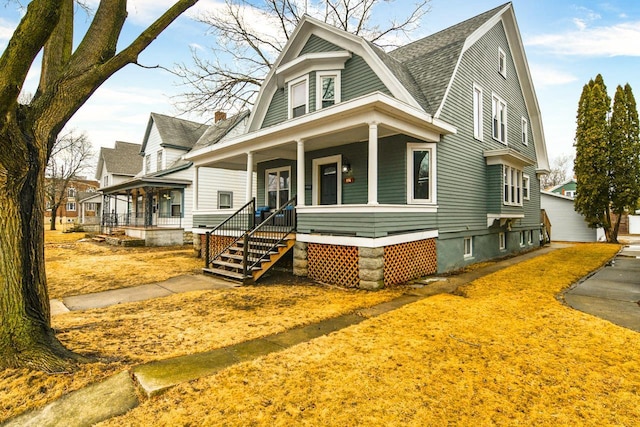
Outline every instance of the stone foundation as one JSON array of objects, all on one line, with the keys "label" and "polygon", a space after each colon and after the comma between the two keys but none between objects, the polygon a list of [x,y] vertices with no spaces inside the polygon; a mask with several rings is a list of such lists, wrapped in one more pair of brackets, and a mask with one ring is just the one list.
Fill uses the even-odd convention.
[{"label": "stone foundation", "polygon": [[384,287],[384,248],[373,248],[359,247],[359,275],[360,281],[358,287],[362,289],[373,290],[377,290]]},{"label": "stone foundation", "polygon": [[307,253],[308,244],[304,242],[299,242],[297,241],[294,246],[293,261],[293,273],[295,276],[306,277],[308,276],[308,251]]}]

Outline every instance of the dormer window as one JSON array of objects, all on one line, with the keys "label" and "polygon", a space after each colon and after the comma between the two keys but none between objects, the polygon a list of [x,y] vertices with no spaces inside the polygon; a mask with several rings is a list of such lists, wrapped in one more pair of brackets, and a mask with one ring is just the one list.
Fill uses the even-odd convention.
[{"label": "dormer window", "polygon": [[308,112],[308,80],[307,76],[289,82],[289,118],[295,118],[303,115]]},{"label": "dormer window", "polygon": [[316,99],[316,110],[317,110],[334,105],[340,102],[340,74],[337,70],[333,72],[318,72],[316,86],[317,90]]},{"label": "dormer window", "polygon": [[498,48],[498,70],[501,75],[506,78],[506,55],[504,51],[500,48]]}]

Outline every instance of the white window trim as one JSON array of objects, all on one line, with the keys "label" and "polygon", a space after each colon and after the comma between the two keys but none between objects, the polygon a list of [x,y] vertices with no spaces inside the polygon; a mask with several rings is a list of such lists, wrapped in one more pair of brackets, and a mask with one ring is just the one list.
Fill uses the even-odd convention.
[{"label": "white window trim", "polygon": [[521,231],[520,232],[519,238],[520,242],[520,247],[524,247],[525,245],[526,239],[525,232],[527,232],[523,230]]},{"label": "white window trim", "polygon": [[[407,143],[407,155],[406,153],[407,164],[406,168],[407,174],[407,204],[424,204],[433,205],[437,204],[437,164],[436,143]],[[430,150],[430,174],[429,178],[430,184],[430,199],[414,199],[413,196],[414,192],[413,183],[413,150]]]},{"label": "white window trim", "polygon": [[335,76],[334,99],[334,105],[341,102],[341,70],[336,70],[334,71],[320,71],[316,72],[316,110],[322,109],[322,87],[321,82],[323,77]]},{"label": "white window trim", "polygon": [[523,145],[528,146],[528,122],[526,118],[522,116],[521,121],[521,127],[522,141]]},{"label": "white window trim", "polygon": [[533,243],[533,230],[528,230],[527,243],[528,245],[532,245]]},{"label": "white window trim", "polygon": [[[530,182],[530,176],[526,174],[523,174],[523,190],[522,188],[523,194],[523,199],[526,200],[530,200],[531,196]],[[526,197],[524,197],[524,194],[526,188]]]},{"label": "white window trim", "polygon": [[[223,191],[219,190],[217,193],[217,204],[218,210],[222,210],[233,209],[233,192],[231,191]],[[230,197],[230,207],[228,208],[222,208],[220,202],[220,196],[224,194],[229,195]]]},{"label": "white window trim", "polygon": [[[507,58],[506,54],[502,48],[498,47],[498,71],[505,79],[507,76]],[[502,59],[503,68],[500,67],[501,60]]]},{"label": "white window trim", "polygon": [[474,138],[475,138],[481,141],[483,140],[483,92],[482,88],[478,85],[474,83],[473,86],[473,104],[474,134]]},{"label": "white window trim", "polygon": [[74,202],[67,202],[66,205],[65,210],[69,212],[75,212],[76,210],[76,203]]},{"label": "white window trim", "polygon": [[[513,167],[509,165],[503,164],[502,167],[502,180],[503,204],[510,206],[523,206],[523,201],[522,180],[523,175],[522,170]],[[507,193],[505,196],[505,186],[507,186]],[[514,171],[515,173],[515,181],[514,178]]]},{"label": "white window trim", "polygon": [[504,232],[500,232],[498,233],[499,243],[499,250],[503,251],[506,250],[506,236]]},{"label": "white window trim", "polygon": [[[463,256],[465,259],[472,258],[473,256],[473,237],[469,236],[471,237],[464,237],[463,240]],[[469,252],[467,252],[467,242],[469,242]]]},{"label": "white window trim", "polygon": [[[496,94],[494,92],[492,95],[492,114],[491,118],[492,134],[492,138],[497,141],[505,145],[509,144],[508,143],[508,107],[506,101]],[[496,132],[494,118],[497,114],[497,106],[502,104],[504,112],[504,140],[500,140],[500,126],[502,123],[502,121],[498,121],[497,125],[498,129],[498,137],[496,137]],[[498,120],[500,117],[498,114]]]},{"label": "white window trim", "polygon": [[320,177],[319,170],[320,166],[333,163],[337,163],[337,205],[342,205],[342,155],[335,155],[326,157],[313,159],[312,162],[312,204],[314,206],[319,206],[320,194]]},{"label": "white window trim", "polygon": [[[291,185],[292,181],[291,170],[291,166],[285,166],[283,167],[273,168],[265,170],[265,192],[264,197],[265,197],[263,206],[269,206],[268,194],[269,190],[269,181],[268,179],[269,173],[275,172],[288,171],[289,173],[289,198],[291,198],[291,194],[292,190]],[[283,200],[285,201],[281,201],[281,204],[287,202],[287,200]],[[280,189],[278,189],[278,198],[279,196]]]},{"label": "white window trim", "polygon": [[287,99],[288,109],[288,118],[291,119],[293,118],[292,93],[292,88],[296,85],[304,82],[305,90],[306,103],[305,104],[305,114],[309,114],[309,78],[308,74],[307,74],[287,82],[287,89],[288,95]]},{"label": "white window trim", "polygon": [[163,150],[158,150],[156,154],[156,167],[158,171],[163,170],[164,168],[164,160]]}]

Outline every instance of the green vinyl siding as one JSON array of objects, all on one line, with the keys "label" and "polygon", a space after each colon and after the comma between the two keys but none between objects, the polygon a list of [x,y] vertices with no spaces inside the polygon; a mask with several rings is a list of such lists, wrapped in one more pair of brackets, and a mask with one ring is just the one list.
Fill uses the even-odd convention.
[{"label": "green vinyl siding", "polygon": [[341,99],[342,102],[347,101],[378,91],[391,96],[391,93],[384,84],[366,62],[363,58],[357,55],[353,55],[345,64],[345,68],[341,74],[342,83],[341,88],[342,92]]},{"label": "green vinyl siding", "polygon": [[262,124],[262,128],[272,126],[282,122],[286,120],[288,116],[287,113],[287,105],[286,88],[279,88],[273,95],[266,114]]},{"label": "green vinyl siding", "polygon": [[297,230],[301,233],[318,233],[373,238],[385,237],[389,235],[436,229],[435,214],[410,212],[404,213],[371,213],[367,214],[359,213],[341,213],[329,212],[321,214],[310,214],[298,213],[297,220]]},{"label": "green vinyl siding", "polygon": [[230,216],[227,212],[223,214],[193,214],[193,227],[195,228],[204,227],[211,228],[216,226],[222,222]]},{"label": "green vinyl siding", "polygon": [[300,56],[308,53],[327,52],[345,50],[340,47],[330,42],[319,37],[314,34],[312,34],[307,41],[305,45],[300,52]]},{"label": "green vinyl siding", "polygon": [[379,165],[378,176],[378,202],[381,204],[406,204],[407,189],[406,152],[406,146],[407,142],[418,142],[414,139],[403,135],[394,136],[380,139],[378,147],[378,161]]},{"label": "green vinyl siding", "polygon": [[[524,168],[524,173],[530,176],[531,200],[524,200],[522,207],[505,206],[502,202],[502,169],[500,165],[487,166],[484,151],[505,148],[505,145],[492,138],[492,94],[494,93],[507,102],[507,141],[509,147],[532,159],[536,158],[533,136],[531,132],[531,121],[527,112],[523,95],[502,24],[500,22],[464,53],[440,116],[443,121],[457,125],[457,134],[446,135],[438,145],[438,211],[440,234],[468,230],[471,234],[483,232],[487,227],[487,213],[525,214],[527,218],[518,221],[518,225],[529,226],[539,223],[539,190],[534,166]],[[480,86],[483,92],[483,137],[481,142],[473,137],[473,84]],[[507,55],[507,78],[503,77],[498,71],[498,45]],[[529,122],[529,145],[521,144],[521,120],[522,116]]]}]

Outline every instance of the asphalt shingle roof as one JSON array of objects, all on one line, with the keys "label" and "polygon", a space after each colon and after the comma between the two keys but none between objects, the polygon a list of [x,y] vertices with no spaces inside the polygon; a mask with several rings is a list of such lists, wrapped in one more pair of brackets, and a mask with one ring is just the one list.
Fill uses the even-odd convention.
[{"label": "asphalt shingle roof", "polygon": [[399,63],[402,67],[390,66],[385,62],[390,69],[412,94],[416,89],[405,83],[406,77],[405,70],[412,76],[422,95],[414,97],[427,112],[433,115],[441,105],[446,91],[467,38],[480,27],[505,7],[507,3],[429,36],[393,50],[387,55]]},{"label": "asphalt shingle roof", "polygon": [[104,161],[104,165],[108,173],[119,175],[133,176],[140,172],[142,168],[143,160],[140,154],[141,145],[137,144],[120,141],[116,141],[114,148],[110,148],[102,147],[100,151],[100,159]]},{"label": "asphalt shingle roof", "polygon": [[176,147],[181,147],[190,150],[207,129],[207,125],[191,121],[168,116],[156,113],[150,113],[151,117],[157,128],[162,140],[162,145],[168,145]]},{"label": "asphalt shingle roof", "polygon": [[243,111],[229,118],[221,120],[213,124],[207,129],[194,146],[193,150],[213,145],[220,141],[223,137],[249,115],[250,111]]}]

